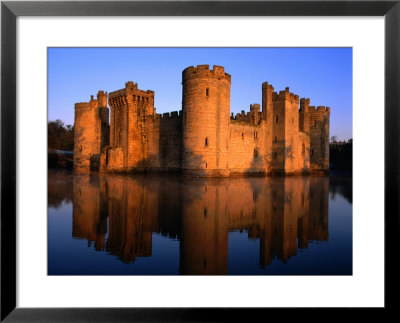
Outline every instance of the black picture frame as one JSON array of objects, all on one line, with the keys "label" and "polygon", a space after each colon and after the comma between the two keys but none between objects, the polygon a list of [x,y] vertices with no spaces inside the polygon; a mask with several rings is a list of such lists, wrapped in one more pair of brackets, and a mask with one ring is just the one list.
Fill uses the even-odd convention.
[{"label": "black picture frame", "polygon": [[[399,276],[393,259],[398,254],[399,220],[399,174],[400,72],[400,1],[267,1],[134,1],[68,2],[46,1],[40,2],[2,1],[1,6],[1,321],[10,322],[76,322],[183,321],[252,321],[259,317],[267,318],[265,310],[273,311],[282,316],[307,309],[233,308],[59,308],[16,308],[16,188],[16,80],[16,17],[21,16],[384,16],[385,22],[385,186],[385,308],[366,311],[370,317],[375,313],[379,315],[390,310],[396,310]],[[326,309],[334,319],[337,310]],[[315,315],[315,312],[306,311],[307,315]]]}]

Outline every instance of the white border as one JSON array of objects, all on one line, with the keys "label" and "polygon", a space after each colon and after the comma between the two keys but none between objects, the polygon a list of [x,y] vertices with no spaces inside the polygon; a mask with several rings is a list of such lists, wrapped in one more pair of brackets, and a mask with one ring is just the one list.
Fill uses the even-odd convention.
[{"label": "white border", "polygon": [[[17,22],[18,40],[17,70],[18,88],[17,178],[18,276],[18,306],[23,307],[167,307],[208,306],[212,307],[333,306],[383,306],[384,280],[384,188],[383,184],[384,128],[384,17],[372,18],[291,18],[287,17],[241,18],[145,18],[66,18],[19,17]],[[121,277],[105,276],[61,277],[47,276],[47,221],[46,140],[47,136],[46,49],[49,46],[239,46],[293,47],[318,46],[353,46],[353,103],[354,172],[353,217],[354,259],[353,276],[342,277],[252,276],[237,277],[125,276]]]}]

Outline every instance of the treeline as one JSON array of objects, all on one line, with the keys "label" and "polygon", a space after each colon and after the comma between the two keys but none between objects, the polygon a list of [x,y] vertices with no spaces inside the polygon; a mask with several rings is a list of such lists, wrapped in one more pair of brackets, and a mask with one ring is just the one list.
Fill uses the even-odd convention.
[{"label": "treeline", "polygon": [[69,125],[65,125],[64,122],[59,119],[48,122],[48,150],[56,150],[73,151],[74,139],[74,131],[73,126]]},{"label": "treeline", "polygon": [[330,169],[333,170],[348,171],[352,171],[352,139],[347,141],[339,142],[334,141],[330,143]]}]

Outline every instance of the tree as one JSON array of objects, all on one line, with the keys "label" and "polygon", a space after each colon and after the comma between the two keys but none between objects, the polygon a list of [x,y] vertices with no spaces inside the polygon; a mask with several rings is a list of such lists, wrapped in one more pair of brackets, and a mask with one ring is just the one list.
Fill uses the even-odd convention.
[{"label": "tree", "polygon": [[73,145],[74,133],[73,126],[69,125],[65,125],[63,121],[59,119],[48,122],[48,149],[53,150],[62,150],[73,151]]},{"label": "tree", "polygon": [[336,143],[337,141],[337,136],[336,135],[331,137],[331,142]]}]

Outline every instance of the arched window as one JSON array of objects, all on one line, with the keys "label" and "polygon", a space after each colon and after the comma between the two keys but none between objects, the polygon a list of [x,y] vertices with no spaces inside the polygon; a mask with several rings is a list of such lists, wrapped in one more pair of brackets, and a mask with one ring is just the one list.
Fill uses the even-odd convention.
[{"label": "arched window", "polygon": [[276,115],[276,123],[278,123],[278,115]]},{"label": "arched window", "polygon": [[312,148],[311,153],[311,155],[312,157],[314,152]]},{"label": "arched window", "polygon": [[209,94],[209,89],[207,87],[206,91],[206,95],[208,98]]},{"label": "arched window", "polygon": [[205,138],[205,146],[208,146],[208,138]]},{"label": "arched window", "polygon": [[314,120],[314,126],[318,125],[317,124],[317,120]]},{"label": "arched window", "polygon": [[302,153],[304,156],[305,152],[305,145],[303,142],[302,147]]},{"label": "arched window", "polygon": [[274,141],[276,144],[277,140],[277,136],[275,136]]},{"label": "arched window", "polygon": [[242,133],[242,139],[244,139],[244,133]]},{"label": "arched window", "polygon": [[277,153],[275,151],[274,153],[274,157],[276,160],[277,156]]}]

